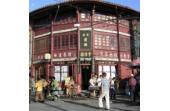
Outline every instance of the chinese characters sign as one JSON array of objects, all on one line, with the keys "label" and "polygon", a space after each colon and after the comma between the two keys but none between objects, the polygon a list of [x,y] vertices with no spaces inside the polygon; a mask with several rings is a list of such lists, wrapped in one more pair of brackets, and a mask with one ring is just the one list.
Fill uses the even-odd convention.
[{"label": "chinese characters sign", "polygon": [[91,31],[80,31],[80,48],[83,49],[91,49]]}]

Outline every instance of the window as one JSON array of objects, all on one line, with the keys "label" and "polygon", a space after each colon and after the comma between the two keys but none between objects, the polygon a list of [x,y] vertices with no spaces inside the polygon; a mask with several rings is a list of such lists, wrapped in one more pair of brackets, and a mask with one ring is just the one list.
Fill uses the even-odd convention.
[{"label": "window", "polygon": [[96,34],[95,37],[95,41],[94,45],[95,43],[95,48],[97,49],[101,49],[116,50],[117,48],[117,42],[116,37],[112,35],[113,36],[109,35],[100,35]]},{"label": "window", "polygon": [[77,39],[78,41],[77,36],[77,34],[73,33],[72,34],[71,33],[69,38],[70,40],[68,42],[70,41],[69,46],[70,44],[69,48],[76,48],[77,46],[77,41],[78,43]]},{"label": "window", "polygon": [[66,48],[68,46],[68,42],[67,37],[66,35],[62,35],[62,48]]},{"label": "window", "polygon": [[62,48],[61,47],[61,41],[60,43],[61,39],[60,36],[56,36],[54,40],[55,44],[54,42],[54,47],[58,49]]},{"label": "window", "polygon": [[55,66],[55,72],[54,76],[55,74],[55,79],[59,82],[65,81],[64,80],[68,75],[68,66]]},{"label": "window", "polygon": [[73,46],[75,49],[78,45],[77,46],[78,42],[77,34],[74,34],[73,39],[74,43]]},{"label": "window", "polygon": [[74,48],[74,42],[73,35],[70,35],[70,48]]},{"label": "window", "polygon": [[50,50],[50,39],[47,35],[47,37],[35,39],[35,53],[39,53],[46,52]]},{"label": "window", "polygon": [[115,66],[111,66],[103,65],[105,66],[99,65],[98,68],[99,75],[103,74],[102,73],[102,72],[106,72],[107,76],[106,74],[106,78],[109,78],[107,79],[112,78],[116,76],[116,71]]},{"label": "window", "polygon": [[120,37],[120,50],[123,51],[129,51],[130,49],[130,39],[128,38]]}]

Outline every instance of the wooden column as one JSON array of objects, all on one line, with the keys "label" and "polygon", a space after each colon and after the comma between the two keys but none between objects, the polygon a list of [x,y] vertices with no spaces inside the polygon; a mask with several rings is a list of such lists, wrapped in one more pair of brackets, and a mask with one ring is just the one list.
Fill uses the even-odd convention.
[{"label": "wooden column", "polygon": [[53,76],[54,76],[53,65],[53,60],[52,62],[53,58],[54,46],[54,42],[53,29],[53,23],[54,25],[53,20],[51,20],[51,53],[50,66],[50,70],[51,74],[48,75]]},{"label": "wooden column", "polygon": [[119,18],[118,9],[116,5],[116,17],[118,18],[116,18],[117,32],[117,47],[118,61],[118,65],[117,63],[118,67],[118,75],[122,74],[119,72],[121,72],[120,67],[121,63],[120,65],[120,46],[119,33]]},{"label": "wooden column", "polygon": [[[80,86],[81,82],[81,77],[80,64],[80,27],[77,27],[77,32],[78,40],[77,53],[77,82]],[[77,18],[77,24],[80,24],[80,14],[78,9],[76,10]]]},{"label": "wooden column", "polygon": [[46,80],[49,80],[49,75],[50,71],[49,70],[50,68],[50,64],[47,63],[46,66]]},{"label": "wooden column", "polygon": [[93,24],[94,20],[95,8],[95,6],[92,11],[91,18],[91,25],[92,29],[91,34],[92,32],[91,37],[92,51],[92,73],[95,73],[95,60],[94,55],[95,51],[94,53],[95,48],[94,45],[95,39],[94,32],[94,28]]}]

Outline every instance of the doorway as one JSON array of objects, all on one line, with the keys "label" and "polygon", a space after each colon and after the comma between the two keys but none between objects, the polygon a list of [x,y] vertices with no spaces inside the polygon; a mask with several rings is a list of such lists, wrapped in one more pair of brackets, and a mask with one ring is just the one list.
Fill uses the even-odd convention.
[{"label": "doorway", "polygon": [[89,65],[83,65],[81,66],[82,80],[82,89],[84,90],[88,90],[89,82],[89,80],[91,76],[91,66]]}]

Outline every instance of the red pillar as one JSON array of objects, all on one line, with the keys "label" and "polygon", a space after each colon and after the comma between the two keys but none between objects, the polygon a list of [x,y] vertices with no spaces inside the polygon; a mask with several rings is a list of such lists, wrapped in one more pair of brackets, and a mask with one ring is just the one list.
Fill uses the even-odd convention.
[{"label": "red pillar", "polygon": [[46,80],[49,80],[50,70],[49,72],[50,67],[49,66],[51,65],[47,64],[46,65]]},{"label": "red pillar", "polygon": [[[80,54],[79,56],[80,50],[80,27],[76,27],[79,29],[77,31],[78,35],[77,33],[78,37],[78,41],[77,52],[77,81],[78,85],[82,86],[81,85],[81,77],[80,64]],[[80,14],[78,9],[76,10],[77,18],[77,22],[79,25],[80,21]]]},{"label": "red pillar", "polygon": [[94,44],[95,39],[94,36],[95,38],[94,33],[94,24],[93,26],[94,21],[95,7],[94,5],[92,12],[91,13],[91,25],[92,29],[91,34],[91,39],[92,53],[91,55],[92,59],[92,71],[90,72],[95,73],[95,60],[94,53],[95,53],[94,49],[95,51]]},{"label": "red pillar", "polygon": [[41,75],[41,67],[39,67],[38,70],[38,76],[40,79]]},{"label": "red pillar", "polygon": [[119,40],[120,42],[119,37],[119,15],[118,10],[116,5],[116,18],[117,16],[116,22],[117,26],[116,24],[117,28],[117,48],[118,60],[118,64],[117,62],[118,66],[118,72],[117,72],[119,76],[121,75],[120,64],[121,66],[120,61],[121,63],[120,59],[121,61],[120,54],[120,44]]},{"label": "red pillar", "polygon": [[50,75],[54,75],[53,68],[53,60],[52,62],[53,57],[54,47],[54,42],[53,29],[53,24],[54,24],[52,19],[51,24],[51,55],[50,68]]}]

